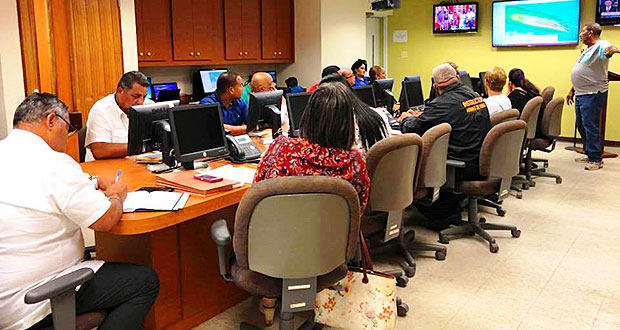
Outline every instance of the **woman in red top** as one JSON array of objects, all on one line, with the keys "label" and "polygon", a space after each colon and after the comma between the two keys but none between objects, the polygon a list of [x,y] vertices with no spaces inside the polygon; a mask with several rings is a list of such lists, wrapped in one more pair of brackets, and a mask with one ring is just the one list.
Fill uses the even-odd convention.
[{"label": "woman in red top", "polygon": [[322,83],[313,94],[302,116],[300,124],[300,138],[292,138],[281,136],[274,140],[263,157],[258,167],[254,180],[256,182],[280,176],[305,176],[318,175],[339,177],[351,183],[358,193],[361,209],[364,210],[367,202],[370,183],[365,161],[359,151],[352,149],[355,139],[355,122],[353,112],[354,96],[350,89],[340,83]]}]

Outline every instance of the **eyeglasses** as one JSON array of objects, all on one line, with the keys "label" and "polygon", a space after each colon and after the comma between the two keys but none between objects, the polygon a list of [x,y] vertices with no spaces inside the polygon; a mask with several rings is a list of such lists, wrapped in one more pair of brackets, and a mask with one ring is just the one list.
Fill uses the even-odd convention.
[{"label": "eyeglasses", "polygon": [[58,117],[64,122],[68,125],[68,135],[70,136],[72,135],[78,130],[76,126],[75,126],[70,123],[60,115],[58,114],[55,115]]}]

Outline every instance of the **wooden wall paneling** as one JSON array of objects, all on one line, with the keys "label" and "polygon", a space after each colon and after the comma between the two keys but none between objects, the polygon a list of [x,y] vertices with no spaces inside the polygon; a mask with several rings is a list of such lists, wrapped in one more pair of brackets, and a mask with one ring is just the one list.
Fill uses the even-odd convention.
[{"label": "wooden wall paneling", "polygon": [[278,23],[277,10],[277,0],[262,0],[261,5],[261,26],[262,48],[262,59],[277,59],[278,55],[277,36],[278,29],[277,28]]},{"label": "wooden wall paneling", "polygon": [[241,9],[242,15],[240,24],[242,25],[242,40],[244,55],[244,59],[258,59],[261,55],[261,37],[260,30],[261,32],[260,0],[244,0]]},{"label": "wooden wall paneling", "polygon": [[[68,8],[68,4],[66,0],[50,0],[50,4],[52,15],[51,20],[53,40],[54,56],[56,94],[69,108],[71,112],[74,107],[73,102],[72,77],[71,56],[71,43],[70,26]],[[81,119],[84,120],[84,115]]]},{"label": "wooden wall paneling", "polygon": [[24,83],[26,94],[27,95],[36,89],[40,90],[39,70],[37,51],[35,25],[33,4],[32,0],[18,0],[18,8],[21,46],[22,54],[22,62],[24,73]]},{"label": "wooden wall paneling", "polygon": [[175,15],[172,15],[173,45],[173,60],[192,60],[196,59],[194,41],[194,0],[172,0],[172,11]]},{"label": "wooden wall paneling", "polygon": [[224,58],[224,30],[223,32],[224,24],[222,0],[193,0],[193,19],[195,60],[220,60]]},{"label": "wooden wall paneling", "polygon": [[242,25],[243,16],[241,11],[242,5],[242,0],[224,0],[224,13],[225,37],[226,59],[229,60],[237,60],[244,59],[243,38],[243,23]]},{"label": "wooden wall paneling", "polygon": [[278,57],[288,59],[292,58],[292,50],[294,42],[293,33],[294,26],[293,23],[293,0],[278,0],[277,11],[277,45]]},{"label": "wooden wall paneling", "polygon": [[42,92],[54,93],[55,88],[54,79],[54,69],[52,61],[51,28],[49,18],[49,9],[47,0],[33,0],[33,8],[35,27],[37,50],[40,90]]},{"label": "wooden wall paneling", "polygon": [[179,245],[179,226],[174,226],[150,233],[150,241],[152,252],[151,258],[152,262],[151,266],[155,269],[159,277],[160,287],[157,301],[152,308],[155,319],[155,327],[158,329],[163,329],[174,323],[179,322],[183,317],[182,311],[181,292],[182,288],[180,278],[181,270],[179,260],[180,256]]}]

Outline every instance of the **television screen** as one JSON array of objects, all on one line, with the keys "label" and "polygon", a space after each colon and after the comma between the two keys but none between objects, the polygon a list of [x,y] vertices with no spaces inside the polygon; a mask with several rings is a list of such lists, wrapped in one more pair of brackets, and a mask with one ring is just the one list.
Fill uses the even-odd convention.
[{"label": "television screen", "polygon": [[494,47],[523,46],[543,46],[566,45],[576,45],[579,41],[579,34],[580,0],[521,0],[517,1],[511,1],[493,2],[492,9],[493,14],[492,43]]},{"label": "television screen", "polygon": [[618,0],[597,0],[596,22],[602,25],[613,25],[620,24],[620,9],[618,6]]},{"label": "television screen", "polygon": [[433,14],[434,20],[433,29],[433,33],[445,33],[468,32],[476,32],[478,27],[478,3],[463,3],[461,4],[442,4],[433,6]]}]

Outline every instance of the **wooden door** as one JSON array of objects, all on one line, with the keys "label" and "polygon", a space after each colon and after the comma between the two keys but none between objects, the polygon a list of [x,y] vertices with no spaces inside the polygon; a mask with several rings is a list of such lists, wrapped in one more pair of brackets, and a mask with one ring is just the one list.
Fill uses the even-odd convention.
[{"label": "wooden door", "polygon": [[144,25],[142,11],[143,13],[143,6],[144,0],[135,0],[135,9],[136,29],[137,45],[138,57],[138,61],[145,61],[144,46],[144,36],[143,27]]},{"label": "wooden door", "polygon": [[225,45],[226,51],[226,60],[238,60],[243,59],[243,27],[241,23],[242,19],[241,6],[242,8],[242,0],[224,0]]},{"label": "wooden door", "polygon": [[193,19],[194,15],[194,0],[172,0],[172,11],[175,15],[172,15],[173,45],[173,52],[174,60],[195,60],[194,37],[194,23]]},{"label": "wooden door", "polygon": [[292,0],[262,0],[261,8],[262,14],[261,20],[262,40],[262,59],[290,59],[292,54]]},{"label": "wooden door", "polygon": [[222,0],[193,0],[193,11],[194,15],[193,20],[194,24],[193,28],[195,60],[219,60],[224,58],[224,20],[223,15]]},{"label": "wooden door", "polygon": [[244,60],[259,59],[260,55],[260,0],[224,0],[224,7],[225,34],[226,54],[226,60]]},{"label": "wooden door", "polygon": [[292,0],[278,0],[277,13],[277,50],[279,59],[292,59],[293,39],[293,7]]},{"label": "wooden door", "polygon": [[261,43],[260,39],[261,37],[260,30],[261,26],[260,19],[260,0],[244,0],[243,5],[241,9],[242,13],[242,21],[241,23],[243,27],[242,36],[242,40],[244,52],[244,59],[259,59],[261,55]]},{"label": "wooden door", "polygon": [[144,56],[139,60],[146,61],[165,61],[171,59],[171,50],[172,46],[171,39],[171,25],[170,16],[171,18],[170,0],[136,0],[142,4],[136,6],[136,12],[140,6],[141,14],[136,14],[136,18],[141,17],[141,24],[136,23],[138,27],[142,32],[143,44],[143,50]]}]

